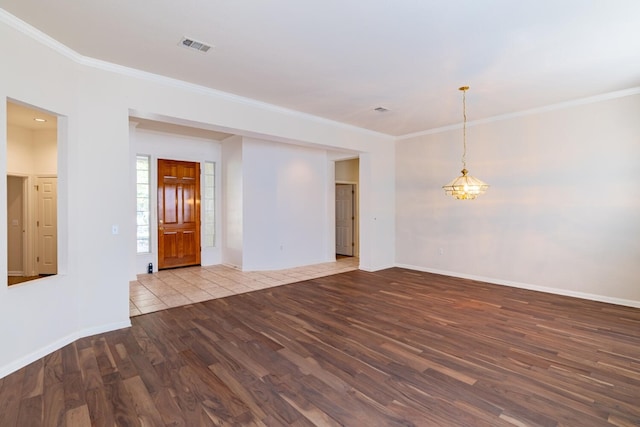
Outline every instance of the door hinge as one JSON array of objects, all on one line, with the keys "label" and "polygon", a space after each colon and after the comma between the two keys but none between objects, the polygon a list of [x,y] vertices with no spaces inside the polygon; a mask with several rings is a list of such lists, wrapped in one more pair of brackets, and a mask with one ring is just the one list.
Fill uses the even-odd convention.
[{"label": "door hinge", "polygon": [[36,224],[38,228],[39,226],[39,221],[36,221]]},{"label": "door hinge", "polygon": [[39,256],[37,256],[36,261],[39,262],[40,261]]},{"label": "door hinge", "polygon": [[39,185],[36,185],[34,186],[36,191],[39,191]]}]

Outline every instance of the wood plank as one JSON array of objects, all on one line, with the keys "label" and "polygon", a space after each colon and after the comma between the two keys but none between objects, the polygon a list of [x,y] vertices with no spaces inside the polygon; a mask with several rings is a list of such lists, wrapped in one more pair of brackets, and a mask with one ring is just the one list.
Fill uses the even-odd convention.
[{"label": "wood plank", "polygon": [[165,425],[176,427],[186,427],[187,425],[182,415],[182,411],[175,398],[175,392],[168,388],[161,388],[153,397],[154,403]]},{"label": "wood plank", "polygon": [[586,425],[639,426],[640,415],[640,309],[541,293],[397,268],[372,273],[355,271],[133,317],[131,328],[83,338],[0,380],[1,426],[40,425],[166,425],[181,426],[268,425],[475,426]]},{"label": "wood plank", "polygon": [[81,405],[68,410],[65,415],[65,422],[67,427],[76,426],[82,426],[97,425],[92,423],[87,405]]},{"label": "wood plank", "polygon": [[65,419],[66,415],[64,395],[64,383],[54,383],[47,387],[43,395],[43,426],[65,426]]},{"label": "wood plank", "polygon": [[62,361],[62,352],[59,350],[51,353],[43,358],[44,366],[44,377],[43,388],[45,389],[51,385],[57,383],[62,383],[63,372]]},{"label": "wood plank", "polygon": [[22,399],[38,396],[43,394],[44,372],[44,360],[39,360],[25,367],[24,376],[24,380],[22,386]]},{"label": "wood plank", "polygon": [[[105,382],[105,400],[109,402],[112,409],[112,412],[116,425],[134,426],[142,426],[136,412],[132,397],[124,385],[123,381],[114,377],[112,380]],[[103,406],[101,407],[108,410],[108,407]]]},{"label": "wood plank", "polygon": [[129,393],[132,397],[136,412],[138,414],[138,418],[143,426],[151,425],[152,426],[160,426],[164,424],[159,412],[144,383],[138,375],[127,379],[123,381],[124,384]]},{"label": "wood plank", "polygon": [[16,426],[34,427],[43,425],[43,403],[41,394],[33,397],[28,397],[20,401],[20,406],[16,424]]},{"label": "wood plank", "polygon": [[93,349],[89,347],[90,348],[84,348],[80,350],[78,355],[79,359],[85,391],[102,387],[103,385],[102,379],[96,358]]},{"label": "wood plank", "polygon": [[[85,396],[89,413],[91,420],[91,425],[97,427],[113,427],[115,424],[115,419],[114,406],[112,402],[112,395],[107,396],[107,388],[105,385],[91,388],[86,391]],[[69,411],[74,417],[83,415],[83,409],[79,409],[80,407],[73,410]],[[71,427],[71,423],[67,425]]]}]

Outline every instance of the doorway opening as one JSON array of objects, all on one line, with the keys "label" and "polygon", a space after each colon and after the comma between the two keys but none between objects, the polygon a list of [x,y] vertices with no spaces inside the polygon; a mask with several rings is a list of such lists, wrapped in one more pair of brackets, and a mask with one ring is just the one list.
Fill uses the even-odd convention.
[{"label": "doorway opening", "polygon": [[359,224],[358,217],[359,213],[358,196],[359,170],[359,158],[335,161],[335,252],[337,258],[344,257],[359,257]]},{"label": "doorway opening", "polygon": [[335,206],[336,210],[336,255],[349,256],[354,256],[355,246],[355,213],[354,209],[355,201],[355,184],[336,184],[336,202]]},{"label": "doorway opening", "polygon": [[20,102],[7,100],[7,259],[7,284],[12,285],[52,275],[58,274],[58,197],[57,193],[58,121],[56,116]]}]

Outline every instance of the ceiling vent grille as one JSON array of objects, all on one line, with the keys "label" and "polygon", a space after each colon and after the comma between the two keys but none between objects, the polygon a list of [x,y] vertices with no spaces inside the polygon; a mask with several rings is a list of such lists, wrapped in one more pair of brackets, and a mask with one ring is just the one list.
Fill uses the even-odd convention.
[{"label": "ceiling vent grille", "polygon": [[184,37],[183,37],[179,44],[180,45],[186,48],[193,49],[202,53],[206,53],[210,50],[212,46],[205,43]]}]

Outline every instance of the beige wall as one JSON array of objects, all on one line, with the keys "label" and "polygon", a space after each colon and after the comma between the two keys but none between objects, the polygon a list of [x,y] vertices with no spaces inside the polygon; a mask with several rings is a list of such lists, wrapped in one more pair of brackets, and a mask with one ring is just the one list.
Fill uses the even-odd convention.
[{"label": "beige wall", "polygon": [[33,132],[25,128],[7,125],[7,172],[10,174],[21,174],[25,175],[32,174],[35,168],[33,156]]},{"label": "beige wall", "polygon": [[37,131],[32,131],[33,135],[33,160],[35,173],[39,175],[57,175],[57,130],[39,130]]},{"label": "beige wall", "polygon": [[640,90],[631,90],[556,108],[470,126],[468,130],[467,170],[491,185],[487,193],[472,201],[459,201],[446,196],[441,187],[459,174],[462,145],[462,130],[449,130],[397,141],[396,170],[396,261],[399,265],[492,282],[620,303],[640,307],[640,187],[636,184],[640,154]]},{"label": "beige wall", "polygon": [[16,126],[7,125],[7,170],[9,174],[34,175],[55,175],[57,172],[57,134],[55,130],[32,130]]},{"label": "beige wall", "polygon": [[340,182],[351,183],[357,183],[359,180],[359,159],[348,159],[350,160],[336,161],[335,166],[335,177],[336,181]]}]

